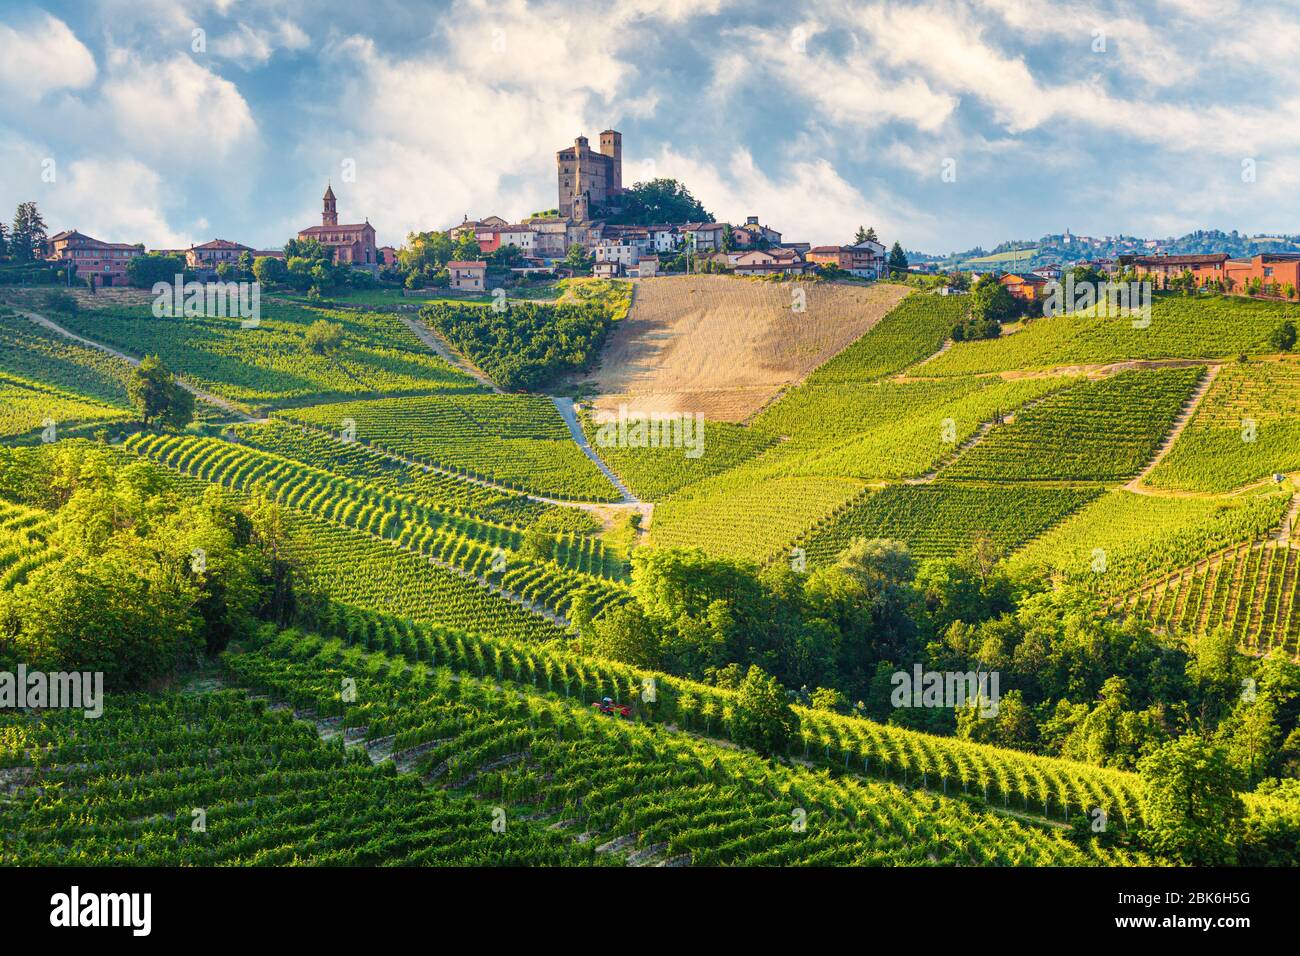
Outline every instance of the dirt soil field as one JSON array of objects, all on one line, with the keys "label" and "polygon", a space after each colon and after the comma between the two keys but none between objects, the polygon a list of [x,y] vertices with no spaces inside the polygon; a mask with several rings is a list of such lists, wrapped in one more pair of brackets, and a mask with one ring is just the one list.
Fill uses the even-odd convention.
[{"label": "dirt soil field", "polygon": [[[638,282],[630,316],[616,324],[605,347],[600,368],[582,380],[596,386],[595,412],[615,414],[623,404],[633,413],[701,412],[710,420],[741,422],[752,416],[784,387],[796,382],[868,331],[910,290],[903,286],[818,282],[766,282],[723,276],[662,277]],[[797,288],[806,294],[806,311],[796,312],[792,307]]]}]

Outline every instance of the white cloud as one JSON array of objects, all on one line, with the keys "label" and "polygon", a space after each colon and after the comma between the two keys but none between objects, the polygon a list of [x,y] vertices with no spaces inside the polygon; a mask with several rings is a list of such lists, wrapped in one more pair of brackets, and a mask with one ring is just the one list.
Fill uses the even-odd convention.
[{"label": "white cloud", "polygon": [[52,91],[81,89],[93,83],[97,74],[96,62],[90,51],[63,21],[47,14],[40,22],[23,30],[0,23],[0,86],[8,96],[30,101],[38,100]]},{"label": "white cloud", "polygon": [[109,77],[103,84],[102,95],[117,134],[144,156],[166,157],[170,166],[214,166],[254,145],[258,131],[252,113],[235,84],[200,65],[185,54],[177,54],[165,62],[147,63],[124,51],[113,50]]},{"label": "white cloud", "polygon": [[303,30],[290,20],[281,20],[275,24],[273,29],[256,29],[243,22],[238,23],[234,30],[215,39],[210,46],[215,55],[230,60],[247,69],[265,65],[279,49],[294,51],[306,48],[311,40]]},{"label": "white cloud", "polygon": [[906,204],[900,197],[885,194],[868,196],[841,177],[829,160],[819,157],[795,158],[770,175],[758,167],[749,151],[737,148],[722,166],[665,148],[655,161],[659,174],[684,181],[706,208],[723,221],[742,222],[747,215],[758,215],[761,221],[782,232],[787,239],[823,244],[850,241],[858,225],[873,225],[881,236],[897,238],[905,232],[916,241],[936,238],[933,219]]}]

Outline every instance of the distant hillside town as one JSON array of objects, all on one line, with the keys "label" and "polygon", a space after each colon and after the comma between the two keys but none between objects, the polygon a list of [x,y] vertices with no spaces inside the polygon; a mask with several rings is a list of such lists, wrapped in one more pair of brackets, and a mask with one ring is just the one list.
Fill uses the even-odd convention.
[{"label": "distant hillside town", "polygon": [[578,275],[641,280],[674,273],[716,273],[776,279],[810,276],[867,281],[909,274],[945,292],[965,292],[971,277],[992,275],[1024,304],[1038,301],[1046,284],[1076,270],[1103,276],[1151,278],[1159,288],[1212,289],[1228,293],[1294,298],[1300,285],[1300,236],[1242,236],[1236,232],[1198,231],[1176,239],[1145,239],[1124,235],[1089,237],[1066,231],[1037,240],[1005,242],[991,251],[978,248],[943,256],[905,251],[897,241],[888,250],[873,228],[862,227],[843,245],[818,245],[792,238],[754,214],[737,223],[715,219],[681,182],[664,178],[624,186],[622,133],[606,128],[594,150],[585,135],[556,152],[556,206],[515,219],[489,214],[440,229],[409,233],[403,246],[379,245],[377,228],[368,221],[340,223],[339,198],[329,182],[323,193],[320,223],[305,226],[280,249],[263,249],[221,237],[180,249],[148,249],[142,244],[104,242],[71,226],[49,235],[35,203],[21,203],[11,229],[0,223],[0,260],[23,268],[0,271],[0,282],[75,282],[93,287],[147,286],[182,272],[192,280],[251,279],[294,287],[313,296],[344,286],[400,285],[406,289],[443,288],[466,293]]},{"label": "distant hillside town", "polygon": [[397,281],[414,290],[428,285],[475,293],[486,289],[490,272],[495,280],[518,281],[579,275],[637,279],[677,272],[707,272],[782,278],[812,274],[869,280],[906,268],[901,244],[889,252],[872,229],[863,228],[845,245],[816,245],[792,240],[754,214],[738,224],[714,219],[681,183],[666,178],[623,186],[622,133],[609,128],[600,134],[598,150],[583,135],[556,153],[556,207],[513,220],[492,213],[438,230],[410,233],[402,248],[378,245],[377,230],[368,220],[339,223],[339,199],[330,183],[324,192],[320,224],[305,227],[281,249],[262,249],[222,237],[181,249],[147,249],[144,244],[109,243],[71,227],[46,237],[42,221],[28,261],[53,264],[65,279],[105,287],[142,284],[142,280],[178,267],[197,280],[254,276],[259,260],[277,260],[263,268],[268,278],[300,278],[309,285],[369,283],[363,273],[378,281]]}]

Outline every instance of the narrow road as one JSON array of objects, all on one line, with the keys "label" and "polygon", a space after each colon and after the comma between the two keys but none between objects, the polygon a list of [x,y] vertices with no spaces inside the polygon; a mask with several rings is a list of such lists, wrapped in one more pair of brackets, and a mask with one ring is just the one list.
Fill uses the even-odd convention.
[{"label": "narrow road", "polygon": [[589,444],[578,420],[574,402],[571,398],[552,396],[551,400],[565,421],[576,444],[593,462],[623,497],[623,504],[641,504],[640,500],[631,492]]},{"label": "narrow road", "polygon": [[[87,347],[96,349],[135,366],[140,365],[140,359],[106,345],[76,334],[41,315],[23,310],[15,310],[31,322]],[[178,376],[174,376],[176,383],[199,400],[217,407],[248,422],[257,420],[250,415],[234,406],[229,400],[200,389],[184,381]]]},{"label": "narrow road", "polygon": [[399,316],[402,322],[425,344],[448,363],[498,394],[503,394],[503,390],[496,385],[487,375],[471,365],[464,359],[452,351],[443,340],[418,319],[405,316]]},{"label": "narrow road", "polygon": [[1151,460],[1140,473],[1124,486],[1125,490],[1140,494],[1152,494],[1153,490],[1142,487],[1142,482],[1152,472],[1168,453],[1194,415],[1222,367],[1216,363],[1208,366],[1207,372],[1175,421],[1172,429]]}]

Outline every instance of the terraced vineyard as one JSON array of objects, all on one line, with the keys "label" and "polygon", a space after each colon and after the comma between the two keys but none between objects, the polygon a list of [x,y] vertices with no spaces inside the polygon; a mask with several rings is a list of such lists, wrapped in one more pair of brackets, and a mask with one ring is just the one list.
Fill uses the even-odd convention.
[{"label": "terraced vineyard", "polygon": [[88,721],[53,710],[38,716],[0,716],[0,761],[12,791],[0,829],[0,865],[155,866],[272,865],[589,865],[600,861],[590,846],[534,822],[514,818],[503,832],[492,828],[492,809],[454,791],[423,786],[415,776],[394,773],[392,764],[377,767],[341,745],[341,736],[325,744],[312,726],[232,690],[213,693],[113,699],[103,720]]},{"label": "terraced vineyard", "polygon": [[233,425],[226,430],[226,435],[240,443],[384,489],[403,493],[440,507],[471,514],[496,522],[526,526],[539,524],[550,530],[594,530],[593,522],[580,510],[551,506],[518,493],[474,483],[449,473],[396,460],[358,441],[349,442],[313,427],[272,420],[265,423]]},{"label": "terraced vineyard", "polygon": [[[0,438],[12,438],[20,436],[37,437],[44,431],[48,436],[56,436],[59,429],[66,431],[82,426],[125,420],[128,416],[124,410],[93,401],[41,384],[0,375]],[[52,425],[54,432],[47,431]]]},{"label": "terraced vineyard", "polygon": [[550,401],[540,396],[482,394],[470,396],[435,395],[320,405],[276,413],[278,417],[315,426],[341,435],[346,428],[359,443],[396,453],[414,461],[445,467],[467,476],[485,479],[516,489],[550,497],[592,501],[617,501],[621,497],[573,441],[564,421]]},{"label": "terraced vineyard", "polygon": [[130,437],[124,447],[181,473],[241,492],[264,492],[289,507],[319,520],[312,532],[324,536],[323,525],[329,523],[405,549],[446,570],[502,588],[552,612],[563,615],[578,592],[591,594],[596,612],[622,596],[613,579],[622,571],[621,562],[610,560],[598,540],[569,534],[554,542],[553,561],[531,561],[518,556],[524,539],[518,529],[463,516],[400,494],[384,491],[267,453],[256,452],[218,439],[144,435]]},{"label": "terraced vineyard", "polygon": [[1012,421],[996,427],[967,453],[944,470],[944,477],[1004,482],[1054,480],[1118,480],[1136,475],[1153,456],[1206,370],[1202,367],[1128,371],[1102,380],[1084,382],[1049,396],[1015,414]]},{"label": "terraced vineyard", "polygon": [[0,307],[0,372],[24,380],[35,380],[112,406],[125,407],[128,403],[126,384],[129,371],[128,364],[101,351],[81,345],[35,324],[11,310]]},{"label": "terraced vineyard", "polygon": [[1237,297],[1203,296],[1194,298],[1163,294],[1155,296],[1149,327],[1128,314],[1097,317],[1082,312],[1026,321],[1024,329],[1001,339],[959,343],[924,367],[925,375],[952,376],[1153,359],[1235,358],[1241,354],[1265,354],[1270,333],[1292,313],[1286,304]]},{"label": "terraced vineyard", "polygon": [[[229,656],[228,663],[238,680],[361,729],[366,739],[391,745],[416,771],[429,779],[555,821],[608,851],[628,851],[639,862],[714,864],[1027,863],[1031,860],[1082,863],[1114,862],[1101,851],[1082,851],[1063,837],[935,795],[867,781],[827,778],[799,769],[789,769],[683,735],[657,733],[642,725],[617,723],[526,685],[448,679],[371,654],[357,657],[335,644],[283,640],[262,652]],[[357,674],[359,708],[342,707],[336,689],[343,677]],[[911,840],[908,835],[947,833],[940,849],[931,839]],[[800,809],[808,819],[806,829],[790,826]]]},{"label": "terraced vineyard", "polygon": [[804,544],[810,563],[829,564],[856,538],[892,538],[905,541],[911,553],[918,558],[951,557],[969,549],[978,536],[987,536],[1000,554],[1008,554],[1095,499],[1101,492],[1093,489],[975,486],[938,482],[933,484],[893,485],[865,495],[809,531]]},{"label": "terraced vineyard", "polygon": [[1300,400],[1300,363],[1292,358],[1225,364],[1193,417],[1167,455],[1144,481],[1155,488],[1211,492],[1228,491],[1276,473],[1300,470],[1300,422],[1295,413]]},{"label": "terraced vineyard", "polygon": [[0,591],[11,590],[15,584],[25,580],[28,574],[42,566],[60,560],[60,553],[48,543],[48,535],[53,523],[52,516],[46,512],[0,500]]},{"label": "terraced vineyard", "polygon": [[1221,626],[1228,628],[1244,651],[1261,654],[1276,650],[1292,657],[1300,656],[1300,611],[1295,604],[1300,587],[1300,552],[1289,542],[1260,541],[1240,543],[1131,591],[1111,606],[1174,633],[1201,636]]},{"label": "terraced vineyard", "polygon": [[1290,499],[1289,494],[1273,492],[1229,498],[1165,498],[1141,495],[1116,488],[1081,510],[1073,519],[1043,535],[1012,556],[1011,566],[1023,572],[1048,574],[1063,580],[1084,584],[1102,594],[1117,595],[1234,544],[1263,537],[1267,531],[1280,525]]},{"label": "terraced vineyard", "polygon": [[[243,328],[240,318],[156,318],[149,307],[110,306],[57,315],[59,324],[77,334],[138,357],[153,353],[196,385],[249,407],[317,402],[360,394],[417,394],[435,391],[478,391],[481,386],[428,350],[396,316],[379,313],[327,311],[264,301],[258,326]],[[306,332],[311,323],[323,318],[343,328],[343,345],[335,354],[317,354],[305,346]]]},{"label": "terraced vineyard", "polygon": [[[607,424],[599,424],[589,415],[582,415],[582,424],[588,442],[638,498],[647,501],[659,501],[680,491],[687,486],[721,473],[755,457],[778,441],[776,437],[758,430],[726,422],[704,421],[702,437],[694,418],[690,423],[690,435],[686,435],[680,424],[667,426],[654,420],[627,418],[625,427],[632,440],[624,444],[618,434],[618,419],[613,419]],[[634,429],[640,427],[646,430],[645,442],[650,442],[650,428],[655,429],[657,447],[642,447]],[[683,445],[660,444],[658,436],[671,437],[681,436]],[[696,448],[688,447],[684,442],[688,438],[699,444]],[[607,443],[601,441],[602,433],[614,440]],[[665,427],[677,430],[665,435]]]}]

